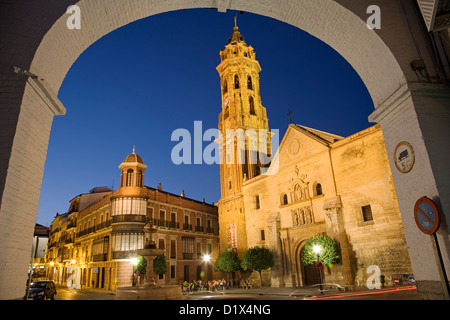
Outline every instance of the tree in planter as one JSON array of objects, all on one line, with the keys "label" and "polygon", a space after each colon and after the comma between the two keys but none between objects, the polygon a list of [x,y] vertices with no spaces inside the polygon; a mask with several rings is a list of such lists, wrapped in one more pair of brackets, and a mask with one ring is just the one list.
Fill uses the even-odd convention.
[{"label": "tree in planter", "polygon": [[153,260],[153,272],[158,276],[166,273],[167,271],[166,256],[163,254],[158,256]]},{"label": "tree in planter", "polygon": [[248,249],[244,254],[241,264],[242,270],[249,270],[258,271],[260,278],[260,289],[262,286],[262,271],[272,267],[274,263],[273,253],[268,249],[264,247],[260,247],[256,246],[256,247]]},{"label": "tree in planter", "polygon": [[143,256],[139,256],[136,263],[133,267],[133,272],[139,277],[146,274],[147,262],[147,261]]},{"label": "tree in planter", "polygon": [[[307,240],[304,246],[302,253],[301,259],[303,264],[307,266],[315,263],[319,260],[325,265],[333,264],[340,262],[341,256],[340,246],[337,241],[332,239],[326,235],[319,235],[311,238]],[[312,250],[316,245],[320,246],[321,250],[318,258],[317,254]]]},{"label": "tree in planter", "polygon": [[230,282],[230,277],[231,273],[237,271],[241,269],[241,262],[238,257],[237,253],[234,251],[225,251],[227,252],[220,253],[217,258],[215,262],[214,269],[215,271],[219,271],[227,273],[227,281]]}]

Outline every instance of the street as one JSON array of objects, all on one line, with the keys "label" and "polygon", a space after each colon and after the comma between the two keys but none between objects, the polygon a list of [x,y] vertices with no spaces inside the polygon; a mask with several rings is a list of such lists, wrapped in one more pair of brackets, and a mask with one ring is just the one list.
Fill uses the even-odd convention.
[{"label": "street", "polygon": [[83,289],[70,289],[64,286],[57,285],[57,294],[55,300],[115,300],[115,292],[99,289],[89,289],[91,288]]},{"label": "street", "polygon": [[[309,288],[274,288],[252,289],[248,290],[240,289],[231,289],[223,291],[209,292],[187,292],[183,293],[183,300],[418,300],[417,289],[413,286],[407,286],[409,287],[387,288],[376,290],[360,290],[349,292],[340,292],[333,290],[325,291],[322,295],[318,290]],[[115,300],[115,292],[99,289],[68,289],[67,287],[58,285],[57,290],[56,300]]]}]

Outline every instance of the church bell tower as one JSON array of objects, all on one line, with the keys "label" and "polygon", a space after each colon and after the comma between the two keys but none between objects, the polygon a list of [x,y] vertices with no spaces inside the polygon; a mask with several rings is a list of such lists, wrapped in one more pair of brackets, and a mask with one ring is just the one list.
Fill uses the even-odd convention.
[{"label": "church bell tower", "polygon": [[[260,153],[271,156],[271,146],[266,109],[262,106],[260,93],[259,76],[261,69],[259,62],[255,58],[255,53],[253,48],[245,42],[244,38],[240,32],[235,18],[234,30],[224,50],[220,51],[221,62],[217,68],[221,82],[222,110],[219,115],[219,123],[218,127],[222,135],[220,175],[221,179],[221,198],[219,202],[219,209],[220,237],[221,247],[234,250],[242,257],[243,252],[247,249],[247,244],[244,201],[243,202],[242,185],[245,180],[254,178],[260,174],[263,167],[260,160]],[[256,139],[252,139],[249,135],[245,135],[245,141],[240,146],[235,135],[227,135],[230,131],[235,134],[240,131],[247,133],[253,131],[256,135]],[[261,138],[266,139],[264,147],[260,148]],[[263,136],[259,133],[265,130],[267,135]]]}]

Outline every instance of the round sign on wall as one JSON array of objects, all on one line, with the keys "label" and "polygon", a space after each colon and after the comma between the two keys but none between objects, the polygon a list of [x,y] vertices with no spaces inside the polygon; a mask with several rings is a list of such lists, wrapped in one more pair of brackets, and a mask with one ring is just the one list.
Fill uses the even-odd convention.
[{"label": "round sign on wall", "polygon": [[430,199],[426,197],[421,197],[416,203],[414,209],[414,215],[416,223],[419,228],[423,233],[431,235],[437,231],[440,223],[440,219],[438,209],[435,203]]},{"label": "round sign on wall", "polygon": [[406,142],[400,142],[397,146],[394,152],[394,161],[397,168],[400,172],[405,173],[409,172],[412,168],[414,166],[415,158],[414,150],[412,146],[408,143]]}]

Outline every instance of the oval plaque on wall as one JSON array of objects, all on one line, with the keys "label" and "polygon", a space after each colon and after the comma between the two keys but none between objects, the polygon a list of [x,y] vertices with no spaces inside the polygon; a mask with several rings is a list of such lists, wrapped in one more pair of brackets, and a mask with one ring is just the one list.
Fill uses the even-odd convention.
[{"label": "oval plaque on wall", "polygon": [[413,168],[415,160],[414,150],[412,146],[407,142],[400,142],[397,146],[394,152],[394,158],[395,164],[398,170],[403,173],[407,173],[408,172]]}]

